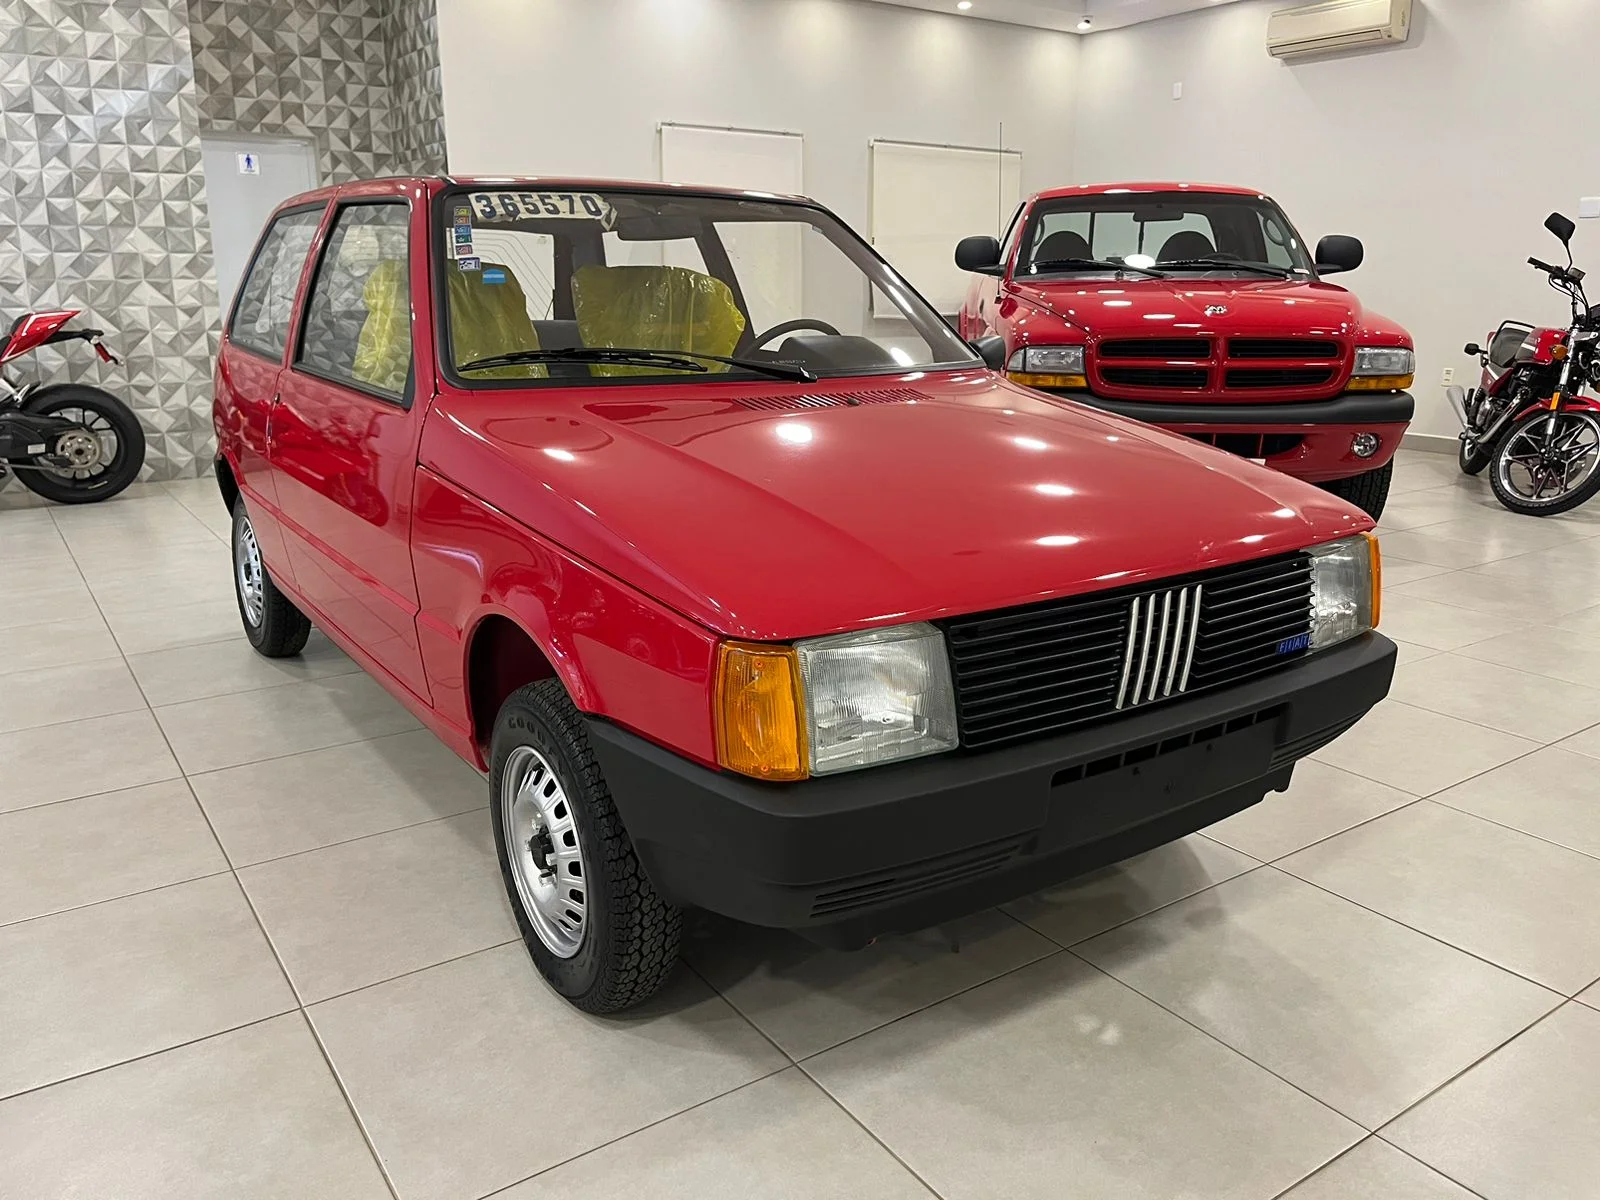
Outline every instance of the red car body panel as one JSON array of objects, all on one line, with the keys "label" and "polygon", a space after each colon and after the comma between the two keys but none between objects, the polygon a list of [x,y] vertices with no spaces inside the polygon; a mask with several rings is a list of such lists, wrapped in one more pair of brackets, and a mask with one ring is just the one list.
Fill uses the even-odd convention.
[{"label": "red car body panel", "polygon": [[[1193,421],[1160,420],[1163,427],[1185,434],[1280,433],[1303,437],[1295,449],[1268,456],[1268,466],[1310,482],[1339,478],[1378,468],[1391,459],[1406,429],[1406,422],[1345,424],[1332,420],[1272,421],[1271,405],[1332,399],[1347,390],[1357,346],[1413,347],[1409,333],[1395,321],[1368,309],[1347,289],[1327,282],[1246,278],[1072,276],[1040,281],[1013,278],[1021,248],[1019,240],[1002,277],[975,275],[957,323],[964,338],[995,334],[1005,339],[1007,356],[1028,345],[1084,344],[1090,396],[1194,407]],[[1337,360],[1272,359],[1271,367],[1333,367],[1330,378],[1315,385],[1224,389],[1227,338],[1321,338],[1338,343]],[[1123,386],[1107,378],[1097,350],[1105,340],[1163,338],[1210,338],[1214,353],[1206,359],[1117,359],[1117,367],[1204,366],[1207,380],[1203,387],[1162,389]],[[1027,210],[1042,200],[1120,192],[1197,192],[1257,196],[1251,188],[1168,182],[1136,182],[1059,188],[1038,193],[1025,202]],[[1217,421],[1205,408],[1220,404],[1259,408],[1262,414],[1247,425]],[[1363,460],[1351,453],[1351,438],[1362,431],[1378,435],[1379,451]]]},{"label": "red car body panel", "polygon": [[[283,208],[330,204],[307,261],[316,263],[336,205],[350,199],[403,196],[412,204],[411,296],[415,383],[409,408],[377,400],[292,366],[297,328],[280,363],[223,338],[213,411],[220,458],[246,498],[272,579],[329,635],[457,751],[482,767],[488,731],[474,724],[470,670],[474,640],[489,619],[509,620],[537,645],[577,705],[700,763],[715,763],[710,692],[718,642],[725,638],[782,641],[1092,591],[1303,548],[1372,528],[1372,520],[1343,501],[1241,459],[1153,427],[1051,399],[979,369],[796,383],[742,380],[463,390],[438,373],[429,208],[444,179],[352,184],[292,199]],[[781,412],[747,406],[750,397],[823,396],[904,388],[894,401]]]}]

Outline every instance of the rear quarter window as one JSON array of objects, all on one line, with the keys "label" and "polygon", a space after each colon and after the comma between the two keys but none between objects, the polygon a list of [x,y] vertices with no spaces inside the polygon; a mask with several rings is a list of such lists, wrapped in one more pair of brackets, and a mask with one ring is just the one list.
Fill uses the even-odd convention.
[{"label": "rear quarter window", "polygon": [[272,359],[281,360],[287,344],[289,327],[296,294],[306,258],[324,214],[324,207],[288,212],[275,219],[264,236],[240,288],[229,331],[230,342]]}]

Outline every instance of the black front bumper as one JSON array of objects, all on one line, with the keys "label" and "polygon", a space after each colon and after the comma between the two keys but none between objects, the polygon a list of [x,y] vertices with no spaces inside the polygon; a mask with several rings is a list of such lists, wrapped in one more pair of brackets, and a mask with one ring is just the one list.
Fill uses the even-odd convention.
[{"label": "black front bumper", "polygon": [[1288,787],[1294,762],[1337,737],[1388,693],[1395,662],[1395,645],[1374,633],[1234,687],[1152,707],[1076,732],[986,752],[961,752],[790,784],[767,784],[702,767],[599,719],[589,720],[589,736],[640,858],[657,889],[678,904],[704,907],[753,924],[795,929],[829,945],[856,945],[883,934],[909,931],[1013,899],[1186,835]]},{"label": "black front bumper", "polygon": [[1178,403],[1108,398],[1081,391],[1049,393],[1115,414],[1155,425],[1236,426],[1262,425],[1276,428],[1298,425],[1375,425],[1410,422],[1414,414],[1415,400],[1408,392],[1371,393],[1365,392],[1344,393],[1326,400],[1279,403],[1265,402],[1243,404],[1202,401]]}]

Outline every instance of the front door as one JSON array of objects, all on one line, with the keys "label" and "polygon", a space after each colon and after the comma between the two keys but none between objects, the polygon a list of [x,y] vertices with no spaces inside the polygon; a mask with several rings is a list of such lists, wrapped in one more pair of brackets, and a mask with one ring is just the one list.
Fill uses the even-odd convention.
[{"label": "front door", "polygon": [[296,354],[280,380],[272,424],[271,456],[298,589],[320,615],[420,698],[429,699],[416,636],[417,594],[409,547],[416,454],[427,397],[414,398],[411,326],[411,203],[401,195],[343,203],[337,208],[309,287]]}]

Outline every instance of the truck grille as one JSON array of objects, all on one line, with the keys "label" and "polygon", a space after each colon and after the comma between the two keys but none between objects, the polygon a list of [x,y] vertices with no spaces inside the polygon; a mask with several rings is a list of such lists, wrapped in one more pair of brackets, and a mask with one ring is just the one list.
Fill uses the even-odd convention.
[{"label": "truck grille", "polygon": [[1228,357],[1235,359],[1338,359],[1340,352],[1338,343],[1330,340],[1291,338],[1233,338],[1228,341]]},{"label": "truck grille", "polygon": [[1210,375],[1206,368],[1140,367],[1107,366],[1101,368],[1100,375],[1108,382],[1124,386],[1152,388],[1195,389],[1205,388]]},{"label": "truck grille", "polygon": [[1201,360],[1208,359],[1211,354],[1211,341],[1205,338],[1170,338],[1166,339],[1140,339],[1114,340],[1101,343],[1098,352],[1103,359],[1178,359]]},{"label": "truck grille", "polygon": [[1297,553],[1152,584],[954,619],[943,623],[951,658],[962,745],[973,749],[1041,736],[1138,707],[1237,682],[1304,656],[1310,646],[1311,574],[1309,555]]},{"label": "truck grille", "polygon": [[1225,373],[1226,385],[1229,389],[1252,389],[1308,387],[1327,383],[1333,377],[1333,367],[1322,367],[1229,368]]},{"label": "truck grille", "polygon": [[1233,394],[1259,396],[1276,391],[1300,398],[1321,398],[1338,390],[1346,370],[1346,350],[1341,342],[1326,338],[1269,337],[1193,338],[1154,337],[1111,339],[1090,348],[1087,364],[1090,388],[1108,395],[1140,399],[1140,394],[1167,391],[1199,392],[1220,398]]}]

